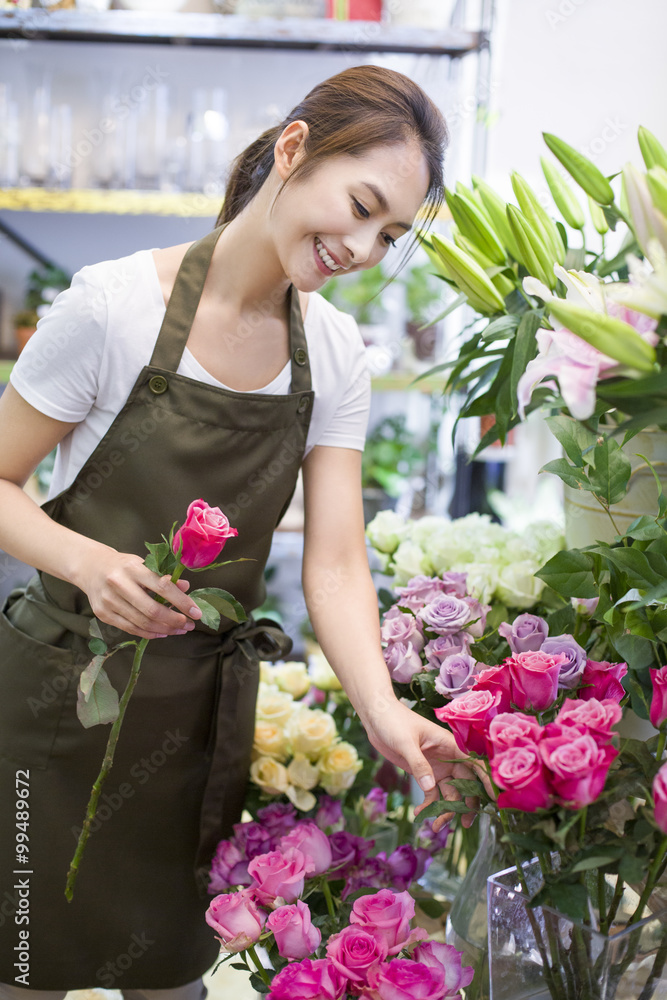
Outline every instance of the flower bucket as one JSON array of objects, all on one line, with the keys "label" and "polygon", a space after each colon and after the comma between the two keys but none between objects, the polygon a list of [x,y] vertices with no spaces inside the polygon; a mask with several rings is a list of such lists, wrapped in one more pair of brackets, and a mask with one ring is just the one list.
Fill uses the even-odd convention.
[{"label": "flower bucket", "polygon": [[[627,921],[638,901],[634,892],[626,890],[610,933],[605,934],[596,929],[596,915],[592,912],[589,926],[548,907],[529,908],[513,866],[492,876],[488,879],[488,912],[490,991],[491,1000],[620,1000],[665,1000],[667,996],[667,910],[662,899],[653,913],[641,921],[628,926]],[[523,865],[523,873],[530,892],[536,891],[542,883],[541,871],[537,860]],[[610,895],[614,886],[607,885]]]}]

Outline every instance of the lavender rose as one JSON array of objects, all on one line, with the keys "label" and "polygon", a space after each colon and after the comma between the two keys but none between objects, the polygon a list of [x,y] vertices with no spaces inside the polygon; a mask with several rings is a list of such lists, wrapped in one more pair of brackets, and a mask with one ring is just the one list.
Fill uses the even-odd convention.
[{"label": "lavender rose", "polygon": [[414,647],[411,642],[396,642],[386,647],[383,652],[392,680],[401,683],[409,683],[413,676],[422,670],[423,666],[419,652]]},{"label": "lavender rose", "polygon": [[423,648],[424,642],[422,631],[422,623],[412,614],[401,612],[398,607],[394,606],[385,614],[381,630],[381,637],[384,642],[389,644],[396,643],[410,643],[419,652]]},{"label": "lavender rose", "polygon": [[445,698],[453,698],[466,692],[472,687],[475,680],[477,664],[474,658],[465,652],[447,656],[443,661],[438,676],[435,681],[435,690]]},{"label": "lavender rose", "polygon": [[486,624],[486,617],[492,606],[483,604],[475,598],[470,596],[465,596],[463,599],[470,611],[471,619],[471,623],[467,626],[467,630],[474,638],[479,638],[483,635]]},{"label": "lavender rose", "polygon": [[530,651],[538,651],[548,636],[548,625],[545,619],[535,615],[525,613],[518,616],[512,624],[504,622],[498,628],[499,634],[508,641],[512,654]]},{"label": "lavender rose", "polygon": [[567,659],[561,663],[558,679],[558,688],[572,689],[577,687],[581,680],[586,664],[587,654],[571,635],[564,635],[548,638],[543,642],[540,651],[552,655],[563,654]]},{"label": "lavender rose", "polygon": [[418,612],[418,616],[428,628],[440,635],[452,635],[462,630],[474,617],[472,610],[464,600],[450,595],[445,595],[432,601]]},{"label": "lavender rose", "polygon": [[427,661],[426,669],[439,670],[445,658],[456,654],[467,653],[472,639],[466,631],[447,636],[439,636],[429,641],[425,647],[424,651]]}]

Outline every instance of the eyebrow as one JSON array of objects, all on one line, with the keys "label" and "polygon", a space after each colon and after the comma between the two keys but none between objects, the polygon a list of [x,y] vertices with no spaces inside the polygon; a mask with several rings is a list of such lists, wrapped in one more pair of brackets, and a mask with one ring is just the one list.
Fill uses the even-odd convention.
[{"label": "eyebrow", "polygon": [[[372,193],[383,211],[387,213],[389,212],[389,205],[383,192],[374,184],[370,182],[362,182]],[[407,232],[411,231],[412,226],[403,222],[396,222],[395,225],[403,229]]]}]

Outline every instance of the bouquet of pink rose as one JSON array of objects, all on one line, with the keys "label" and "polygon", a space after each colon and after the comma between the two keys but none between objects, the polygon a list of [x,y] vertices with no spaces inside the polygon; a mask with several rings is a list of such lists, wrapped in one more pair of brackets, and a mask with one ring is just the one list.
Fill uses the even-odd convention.
[{"label": "bouquet of pink rose", "polygon": [[[341,804],[332,800],[322,803],[314,821],[298,821],[293,806],[275,803],[260,811],[259,821],[236,825],[233,841],[222,841],[212,867],[210,891],[233,888],[214,897],[206,914],[207,922],[218,934],[225,961],[238,956],[232,967],[248,971],[253,987],[273,1000],[340,1000],[349,995],[385,1000],[410,997],[432,1000],[460,997],[460,990],[472,981],[473,969],[463,968],[459,951],[443,943],[428,940],[424,929],[410,927],[415,914],[415,901],[406,889],[426,863],[428,852],[422,848],[371,856],[373,841],[338,828],[342,820]],[[366,799],[366,812],[371,816],[382,808],[381,794]],[[255,948],[258,943],[265,949],[266,960],[263,964]]]}]

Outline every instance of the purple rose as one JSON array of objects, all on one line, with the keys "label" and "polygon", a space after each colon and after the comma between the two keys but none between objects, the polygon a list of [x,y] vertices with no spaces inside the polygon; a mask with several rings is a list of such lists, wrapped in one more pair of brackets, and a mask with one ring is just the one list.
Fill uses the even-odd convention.
[{"label": "purple rose", "polygon": [[392,680],[401,683],[409,683],[413,676],[423,669],[420,653],[416,650],[411,642],[397,642],[389,645],[383,650],[384,658],[389,670]]},{"label": "purple rose", "polygon": [[396,587],[395,592],[398,596],[397,603],[402,607],[406,607],[415,613],[426,604],[437,597],[442,595],[445,591],[442,581],[438,578],[419,575],[410,579],[405,587]]},{"label": "purple rose", "polygon": [[428,664],[426,669],[439,670],[443,661],[446,657],[461,653],[467,653],[472,639],[466,631],[447,636],[439,636],[429,641],[425,647],[424,652]]},{"label": "purple rose", "polygon": [[331,830],[331,832],[341,829],[344,825],[344,821],[342,809],[342,801],[325,794],[321,794],[318,800],[318,808],[315,818],[316,825],[323,831]]},{"label": "purple rose", "polygon": [[371,823],[376,822],[384,817],[387,811],[387,805],[388,793],[379,787],[374,787],[362,801],[361,808],[366,819]]},{"label": "purple rose", "polygon": [[440,668],[438,676],[435,681],[435,690],[445,698],[453,698],[468,691],[473,685],[477,671],[477,661],[466,652],[446,656]]},{"label": "purple rose", "polygon": [[538,616],[526,613],[518,616],[512,624],[504,622],[498,628],[499,634],[508,641],[512,655],[528,651],[539,651],[548,635],[548,626],[546,620]]},{"label": "purple rose", "polygon": [[449,595],[444,595],[435,599],[417,613],[428,628],[440,635],[452,635],[462,630],[473,618],[471,609],[465,600]]},{"label": "purple rose", "polygon": [[210,876],[208,891],[214,895],[225,892],[237,885],[250,885],[254,879],[247,872],[248,859],[244,857],[238,846],[231,840],[224,840],[219,843],[211,863]]},{"label": "purple rose", "polygon": [[272,803],[257,811],[258,819],[266,831],[271,841],[271,847],[266,850],[272,850],[279,839],[288,833],[291,828],[296,825],[297,821],[296,809],[292,804]]},{"label": "purple rose", "polygon": [[347,831],[342,830],[332,833],[329,837],[330,844],[332,851],[332,861],[331,866],[332,876],[336,878],[345,876],[349,870],[360,867],[366,860],[374,845],[374,841],[348,833]]},{"label": "purple rose", "polygon": [[419,846],[427,850],[431,856],[442,850],[446,847],[450,831],[449,824],[445,824],[437,833],[433,831],[433,824],[436,818],[431,818],[424,821],[419,828],[417,832],[417,842]]},{"label": "purple rose", "polygon": [[344,888],[341,894],[343,902],[351,894],[363,888],[373,888],[378,889],[389,887],[391,883],[391,871],[386,861],[380,855],[373,857],[368,857],[359,867],[350,869],[346,875]]},{"label": "purple rose", "polygon": [[547,638],[543,643],[540,651],[552,656],[563,654],[567,659],[561,663],[558,676],[558,688],[575,689],[580,682],[586,664],[587,654],[570,634],[556,637]]},{"label": "purple rose", "polygon": [[375,858],[385,862],[389,870],[391,887],[393,892],[406,891],[413,882],[422,877],[432,860],[428,851],[423,848],[414,848],[408,844],[403,844],[398,847],[387,858],[385,852],[378,853]]},{"label": "purple rose", "polygon": [[466,626],[466,630],[475,638],[479,638],[483,635],[486,624],[486,617],[491,608],[491,605],[483,605],[474,597],[467,596],[462,599],[467,605],[470,611],[471,619],[471,623]]},{"label": "purple rose", "polygon": [[467,574],[459,572],[449,571],[443,574],[441,579],[444,593],[461,598],[467,595]]},{"label": "purple rose", "polygon": [[234,835],[234,840],[245,859],[249,860],[259,855],[266,853],[272,849],[271,838],[265,826],[255,821],[243,823],[233,825]]},{"label": "purple rose", "polygon": [[394,643],[410,643],[419,652],[423,648],[424,642],[421,623],[414,615],[402,612],[394,606],[385,614],[381,630],[382,641],[390,645]]}]

